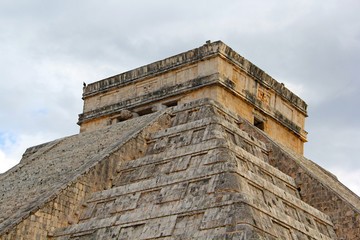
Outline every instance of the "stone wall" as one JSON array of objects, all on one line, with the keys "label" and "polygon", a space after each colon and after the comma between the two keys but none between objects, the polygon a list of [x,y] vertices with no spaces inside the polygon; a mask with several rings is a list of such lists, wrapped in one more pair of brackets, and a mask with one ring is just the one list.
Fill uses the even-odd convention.
[{"label": "stone wall", "polygon": [[329,216],[334,224],[336,233],[339,239],[360,239],[360,198],[340,182],[335,176],[313,162],[300,155],[279,142],[271,138],[263,132],[259,131],[247,121],[242,121],[241,128],[245,131],[268,145],[271,151],[270,164],[295,179],[302,200],[321,211]]},{"label": "stone wall", "polygon": [[240,129],[242,119],[236,118],[220,105],[208,100],[201,100],[170,109],[171,125],[167,128],[153,133],[148,137],[146,155],[128,162],[123,162],[119,167],[118,175],[114,178],[111,189],[94,193],[86,202],[86,209],[83,213],[78,224],[56,230],[51,239],[63,240],[75,239],[211,239],[336,239],[330,218],[302,201],[299,194],[295,180],[270,165],[270,152],[267,145]]},{"label": "stone wall", "polygon": [[59,240],[78,239],[186,239],[192,238],[205,239],[291,239],[295,240],[310,239],[359,239],[359,216],[360,202],[358,197],[340,183],[335,177],[312,162],[277,142],[246,120],[219,103],[208,99],[202,99],[121,122],[98,130],[69,137],[28,149],[21,163],[10,171],[0,176],[0,185],[7,190],[1,197],[1,202],[13,202],[13,205],[1,205],[0,239],[42,239],[47,238]]},{"label": "stone wall", "polygon": [[9,202],[13,204],[1,204],[1,208],[0,239],[46,239],[49,232],[61,227],[77,223],[83,209],[83,203],[91,193],[112,187],[111,181],[117,173],[116,168],[121,161],[128,161],[143,155],[146,148],[146,136],[151,132],[159,129],[168,123],[165,116],[159,118],[160,112],[117,124],[109,128],[105,128],[89,133],[74,136],[63,139],[37,147],[28,149],[22,161],[23,164],[18,165],[4,175],[1,184],[6,193],[1,196],[1,203]]},{"label": "stone wall", "polygon": [[[277,94],[290,103],[293,104],[306,114],[307,108],[306,103],[278,82],[245,58],[241,56],[225,44],[220,41],[217,41],[189,51],[158,61],[112,77],[87,85],[82,96],[85,98],[104,92],[124,86],[128,84],[158,75],[160,73],[165,73],[188,65],[185,69],[192,69],[191,64],[209,59],[219,54],[235,65],[247,74],[258,81],[267,88],[273,89]],[[200,72],[209,75],[214,72],[210,70],[215,68],[209,65],[204,67],[206,70],[204,73],[201,69]],[[189,73],[183,73],[180,75],[189,75]],[[184,77],[187,79],[191,79],[191,77]],[[210,62],[205,61],[207,65]]]},{"label": "stone wall", "polygon": [[80,132],[89,131],[109,125],[118,114],[125,109],[141,115],[144,107],[150,108],[156,104],[167,104],[168,99],[174,99],[180,104],[200,99],[211,90],[210,94],[204,97],[211,98],[223,104],[230,109],[238,113],[243,113],[245,118],[250,122],[259,121],[265,126],[263,130],[299,153],[303,154],[303,143],[306,142],[307,133],[304,129],[307,107],[306,103],[287,89],[284,85],[279,83],[221,42],[215,42],[139,68],[90,84],[84,88],[83,98],[84,102],[84,111],[79,116]]},{"label": "stone wall", "polygon": [[[323,169],[313,163],[309,163],[314,166],[305,167],[292,160],[285,152],[274,149],[274,159],[272,162],[273,165],[289,175],[295,178],[298,185],[303,200],[326,214],[330,217],[335,226],[336,233],[339,239],[360,239],[360,198],[353,193],[332,176]],[[301,159],[301,156],[297,155],[295,159]],[[300,163],[304,163],[307,159],[303,159]],[[292,150],[288,149],[288,153]]]}]

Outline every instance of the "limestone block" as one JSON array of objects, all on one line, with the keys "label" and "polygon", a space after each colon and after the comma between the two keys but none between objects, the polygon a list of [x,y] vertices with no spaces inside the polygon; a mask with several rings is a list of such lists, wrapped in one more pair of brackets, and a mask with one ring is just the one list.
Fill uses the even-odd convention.
[{"label": "limestone block", "polygon": [[211,179],[207,179],[209,178],[197,181],[195,181],[190,183],[187,189],[187,194],[186,192],[187,197],[189,196],[194,197],[201,196],[207,194],[208,192],[210,180]]},{"label": "limestone block", "polygon": [[221,149],[217,150],[210,150],[206,158],[204,159],[203,164],[206,165],[214,164],[224,162],[233,162],[235,157],[235,154],[234,154],[230,151],[223,149]]},{"label": "limestone block", "polygon": [[165,137],[166,138],[161,138],[156,141],[152,150],[153,150],[153,153],[158,153],[163,151],[168,147],[169,139]]},{"label": "limestone block", "polygon": [[170,165],[171,167],[169,169],[167,173],[171,173],[180,171],[184,171],[189,167],[191,156],[189,155],[187,156],[182,157],[178,158],[174,158],[176,159],[171,160]]},{"label": "limestone block", "polygon": [[147,222],[145,226],[139,239],[149,239],[159,237],[169,236],[172,234],[176,221],[177,216],[168,216],[170,217],[165,217],[157,219],[152,219]]},{"label": "limestone block", "polygon": [[114,206],[112,210],[113,214],[115,212],[121,212],[135,209],[137,205],[138,200],[140,196],[140,192],[136,192],[138,193],[133,193],[117,197],[114,203]]},{"label": "limestone block", "polygon": [[81,216],[80,220],[85,220],[91,218],[96,207],[96,203],[90,203],[92,204],[87,204],[86,208]]},{"label": "limestone block", "polygon": [[201,129],[197,129],[193,131],[192,135],[192,139],[191,143],[194,144],[196,144],[203,141],[204,134],[205,132],[205,128],[199,128]]},{"label": "limestone block", "polygon": [[104,228],[97,230],[95,234],[93,234],[93,239],[95,240],[99,239],[103,240],[107,240],[120,239],[116,237],[118,237],[121,229],[122,229],[121,226],[117,226],[113,227]]},{"label": "limestone block", "polygon": [[137,207],[151,206],[152,205],[160,202],[160,189],[156,189],[154,190],[146,191],[141,193],[138,200],[137,205]]},{"label": "limestone block", "polygon": [[163,187],[162,188],[160,192],[160,198],[159,202],[161,203],[173,201],[182,199],[185,196],[188,185],[188,183],[184,182],[186,183],[181,183],[170,185]]},{"label": "limestone block", "polygon": [[252,213],[250,207],[245,204],[241,203],[237,203],[232,205],[215,208],[213,208],[206,210],[200,226],[201,230],[210,228],[214,228],[228,225],[232,225],[238,223],[245,223],[252,224],[253,222]]},{"label": "limestone block", "polygon": [[194,213],[194,214],[179,216],[177,217],[176,224],[174,229],[173,236],[177,239],[189,239],[195,235],[199,230],[200,223],[202,219],[203,215],[203,213]]},{"label": "limestone block", "polygon": [[115,186],[122,186],[128,184],[129,184],[135,180],[141,173],[142,169],[141,168],[137,168],[135,169],[127,170],[122,172],[114,179],[113,184]]},{"label": "limestone block", "polygon": [[241,183],[241,178],[235,173],[221,173],[212,177],[210,186],[209,188],[209,192],[213,192],[230,191],[240,192],[242,190]]},{"label": "limestone block", "polygon": [[137,224],[133,225],[121,227],[121,230],[119,235],[117,239],[120,240],[136,239],[140,239],[141,236],[143,232],[145,224]]},{"label": "limestone block", "polygon": [[216,138],[225,138],[224,134],[223,129],[220,125],[215,124],[211,124],[207,129],[206,134],[205,132],[204,140],[208,140]]}]

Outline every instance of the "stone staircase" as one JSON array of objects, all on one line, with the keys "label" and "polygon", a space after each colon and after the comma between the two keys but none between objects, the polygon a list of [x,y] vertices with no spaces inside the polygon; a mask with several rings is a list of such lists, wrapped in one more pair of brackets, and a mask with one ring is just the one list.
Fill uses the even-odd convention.
[{"label": "stone staircase", "polygon": [[295,240],[310,239],[336,239],[332,224],[329,217],[302,201],[294,179],[269,164],[272,159],[272,153],[270,147],[239,128],[244,120],[210,100],[201,100],[170,109],[171,121],[170,127],[156,132],[148,136],[147,141],[148,146],[144,157],[122,163],[116,170],[118,174],[112,181],[112,188],[94,193],[84,204],[79,222],[64,228],[57,229],[49,238],[60,240],[75,239],[79,240],[90,239],[269,239],[291,239]]}]

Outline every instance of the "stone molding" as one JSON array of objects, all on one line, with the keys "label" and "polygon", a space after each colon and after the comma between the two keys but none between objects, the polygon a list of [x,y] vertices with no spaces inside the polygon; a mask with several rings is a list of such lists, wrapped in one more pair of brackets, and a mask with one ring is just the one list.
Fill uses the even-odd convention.
[{"label": "stone molding", "polygon": [[300,98],[285,87],[284,84],[278,82],[258,67],[237,53],[221,41],[216,41],[174,56],[122,73],[87,85],[83,90],[83,99],[92,96],[117,88],[157,75],[209,58],[216,56],[220,56],[228,60],[248,74],[253,77],[266,88],[274,90],[281,97],[307,116],[307,104]]}]

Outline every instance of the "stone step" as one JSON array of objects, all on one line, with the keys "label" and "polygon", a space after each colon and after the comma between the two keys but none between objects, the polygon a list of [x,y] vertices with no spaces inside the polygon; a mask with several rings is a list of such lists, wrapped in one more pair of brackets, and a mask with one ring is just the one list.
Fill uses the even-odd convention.
[{"label": "stone step", "polygon": [[[293,207],[295,217],[289,212],[285,213],[266,206],[259,203],[258,199],[250,198],[248,194],[243,194],[232,192],[218,192],[206,193],[198,191],[211,181],[205,180],[194,182],[193,191],[186,198],[164,202],[159,202],[156,196],[161,190],[146,192],[143,194],[132,195],[132,197],[124,196],[105,202],[98,202],[97,204],[102,207],[96,210],[97,217],[90,218],[89,220],[61,230],[55,233],[55,236],[77,236],[86,235],[94,232],[98,229],[107,228],[115,226],[121,228],[138,225],[153,226],[155,221],[159,225],[163,225],[160,229],[175,229],[174,221],[180,219],[184,216],[189,216],[200,215],[201,217],[197,227],[197,231],[201,231],[224,227],[235,222],[241,222],[256,226],[271,234],[276,235],[276,231],[272,230],[274,224],[280,225],[285,224],[295,229],[300,232],[317,236],[321,239],[331,239],[317,232],[317,226],[318,222],[307,212],[300,212]],[[101,215],[104,209],[109,209],[113,206],[113,215]],[[253,218],[249,217],[248,211],[259,211]],[[134,204],[134,198],[138,197],[138,204]],[[160,235],[155,234],[150,237],[155,237]],[[231,215],[232,212],[236,212],[236,215]],[[305,225],[308,220],[311,224]],[[163,222],[162,219],[168,219]],[[103,230],[101,234],[105,234]]]},{"label": "stone step", "polygon": [[162,130],[152,134],[148,138],[148,142],[149,146],[147,150],[148,155],[176,149],[185,146],[212,139],[224,139],[240,146],[255,156],[263,159],[264,161],[269,162],[269,151],[267,147],[263,142],[259,141],[237,127],[222,119],[214,117],[203,119]]},{"label": "stone step", "polygon": [[218,239],[236,237],[259,239],[288,239],[292,238],[305,239],[310,236],[325,240],[330,239],[333,233],[332,224],[328,216],[301,201],[295,180],[269,164],[271,152],[266,144],[241,130],[234,117],[212,105],[204,105],[200,107],[185,105],[173,108],[170,127],[151,134],[147,137],[148,147],[145,156],[123,163],[117,167],[117,175],[112,181],[112,188],[92,194],[85,204],[78,223],[65,228],[56,230],[53,238],[58,240],[73,239],[95,239],[101,236],[102,239],[190,239]]},{"label": "stone step", "polygon": [[[247,170],[243,164],[243,160],[248,164],[260,165],[267,168],[272,167],[243,150],[237,146],[231,146],[240,152],[236,154],[230,151],[224,153],[224,148],[219,147],[205,152],[207,144],[197,144],[202,146],[190,146],[197,149],[203,154],[196,151],[189,155],[188,160],[181,160],[190,163],[192,158],[196,159],[196,165],[190,165],[184,170],[171,173],[167,172],[161,173],[159,169],[154,171],[154,178],[148,179],[141,178],[134,182],[108,190],[93,194],[87,202],[87,208],[83,215],[79,226],[74,227],[72,231],[58,234],[72,234],[90,231],[93,223],[94,224],[102,219],[109,224],[124,224],[118,219],[112,217],[120,214],[125,219],[133,219],[134,223],[169,215],[173,216],[179,214],[203,212],[208,208],[217,208],[235,203],[233,202],[226,202],[226,198],[234,194],[228,192],[222,196],[223,191],[235,191],[238,199],[234,202],[243,202],[255,209],[259,209],[267,216],[273,216],[291,223],[301,232],[309,228],[308,233],[315,234],[311,232],[317,222],[311,217],[315,210],[305,204],[296,197],[285,191],[266,178],[259,178],[259,172]],[[161,154],[157,154],[157,161],[147,161],[144,166],[139,163],[143,158],[124,163],[124,171],[158,164],[162,161],[172,162],[176,158],[161,159]],[[272,178],[279,177],[283,180],[291,180],[287,175],[287,179],[278,169],[272,168]],[[317,219],[326,219],[327,224],[331,224],[323,213],[317,212]],[[262,228],[267,229],[268,225],[273,224],[269,219],[266,224]],[[203,222],[203,230],[211,228]],[[205,205],[214,200],[216,205]],[[300,224],[309,220],[309,225]],[[215,210],[219,212],[228,210]],[[134,173],[131,175],[142,176]],[[287,184],[295,184],[288,181]]]}]

